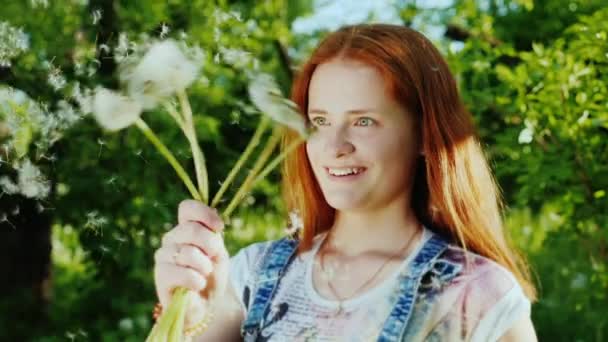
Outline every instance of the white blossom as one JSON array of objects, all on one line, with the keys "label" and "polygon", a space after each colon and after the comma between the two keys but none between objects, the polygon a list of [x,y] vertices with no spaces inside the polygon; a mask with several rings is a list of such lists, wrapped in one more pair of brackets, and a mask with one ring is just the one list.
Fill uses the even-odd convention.
[{"label": "white blossom", "polygon": [[93,104],[93,114],[99,124],[106,129],[113,131],[119,130],[127,127],[134,123],[140,116],[142,111],[141,105],[137,102],[130,98],[105,88],[96,88]]},{"label": "white blossom", "polygon": [[533,123],[526,119],[525,122],[525,127],[520,133],[518,137],[518,143],[521,144],[528,144],[532,142],[534,137],[534,127]]},{"label": "white blossom", "polygon": [[178,91],[186,89],[197,77],[199,67],[194,61],[187,57],[174,40],[170,39],[154,43],[143,57],[137,66],[121,74],[121,78],[128,82],[128,92],[131,97],[141,103],[144,109],[151,109],[155,107],[158,101]]},{"label": "white blossom", "polygon": [[220,45],[218,55],[216,55],[218,60],[221,55],[222,60],[227,63],[237,68],[247,66],[251,64],[255,60],[250,52],[238,49],[231,48],[227,48]]},{"label": "white blossom", "polygon": [[47,81],[54,89],[55,90],[59,90],[65,87],[67,83],[67,82],[60,69],[56,68],[52,68],[49,73]]},{"label": "white blossom", "polygon": [[280,90],[273,77],[267,74],[262,73],[253,76],[249,84],[248,90],[251,100],[262,113],[269,116],[272,120],[296,130],[301,136],[307,136],[307,131],[305,118],[300,114],[297,105],[288,99],[283,97]]},{"label": "white blossom", "polygon": [[27,158],[20,166],[18,170],[18,183],[21,194],[27,197],[41,199],[47,197],[50,192],[50,183],[43,175],[37,166],[36,166]]},{"label": "white blossom", "polygon": [[77,81],[72,89],[71,98],[75,100],[78,104],[82,113],[83,114],[87,114],[92,112],[93,98],[91,89],[87,88],[83,91],[79,83]]},{"label": "white blossom", "polygon": [[49,4],[48,0],[30,0],[30,5],[31,3],[32,8],[42,7],[43,8],[48,8]]},{"label": "white blossom", "polygon": [[8,194],[14,194],[19,193],[20,190],[18,185],[11,180],[8,176],[4,176],[0,177],[0,186],[2,189],[2,191]]},{"label": "white blossom", "polygon": [[29,48],[29,37],[21,29],[13,27],[6,22],[0,21],[0,67],[11,67],[11,60]]},{"label": "white blossom", "polygon": [[114,56],[117,62],[119,63],[125,60],[129,55],[131,47],[131,43],[130,43],[126,34],[126,33],[123,32],[119,34],[117,46],[114,49]]}]

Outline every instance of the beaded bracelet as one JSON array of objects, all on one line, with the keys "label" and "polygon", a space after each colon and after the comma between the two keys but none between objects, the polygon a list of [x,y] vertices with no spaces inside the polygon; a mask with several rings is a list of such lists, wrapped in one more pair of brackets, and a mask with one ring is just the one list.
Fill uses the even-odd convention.
[{"label": "beaded bracelet", "polygon": [[[205,331],[208,327],[209,323],[213,320],[214,316],[213,311],[209,311],[209,313],[200,321],[194,325],[190,327],[186,328],[184,333],[186,337],[192,337],[201,333]],[[153,310],[153,318],[155,322],[156,322],[162,313],[163,308],[160,303],[156,303]]]}]

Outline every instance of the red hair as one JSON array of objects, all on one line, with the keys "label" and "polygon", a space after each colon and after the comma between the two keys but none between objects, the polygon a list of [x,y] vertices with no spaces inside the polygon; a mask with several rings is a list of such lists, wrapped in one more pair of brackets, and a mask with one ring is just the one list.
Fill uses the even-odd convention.
[{"label": "red hair", "polygon": [[[527,264],[509,243],[504,233],[500,211],[501,203],[497,186],[477,138],[471,116],[462,103],[455,80],[442,56],[429,40],[420,33],[403,26],[380,24],[364,24],[344,27],[326,37],[299,71],[293,83],[291,97],[305,117],[308,109],[308,91],[310,80],[317,66],[333,59],[341,58],[362,62],[375,68],[384,78],[388,91],[400,104],[416,115],[424,156],[419,160],[412,190],[412,207],[420,221],[428,228],[451,239],[464,248],[495,261],[507,269],[515,276],[529,298],[536,300],[536,290],[531,280]],[[287,157],[283,165],[283,194],[288,210],[298,210],[304,223],[300,238],[299,252],[309,250],[316,235],[331,228],[336,212],[326,201],[312,171],[304,143]],[[298,138],[296,132],[288,131],[283,138],[283,148]]]}]

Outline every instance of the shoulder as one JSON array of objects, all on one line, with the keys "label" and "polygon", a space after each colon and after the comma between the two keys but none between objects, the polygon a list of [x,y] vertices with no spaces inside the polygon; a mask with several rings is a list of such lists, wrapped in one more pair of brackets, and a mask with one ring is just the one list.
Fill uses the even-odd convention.
[{"label": "shoulder", "polygon": [[496,341],[519,322],[530,317],[530,302],[514,275],[506,268],[492,260],[453,244],[449,244],[438,260],[458,265],[460,271],[446,286],[442,302],[450,306],[452,314],[464,315],[463,323],[467,325],[472,341]]}]

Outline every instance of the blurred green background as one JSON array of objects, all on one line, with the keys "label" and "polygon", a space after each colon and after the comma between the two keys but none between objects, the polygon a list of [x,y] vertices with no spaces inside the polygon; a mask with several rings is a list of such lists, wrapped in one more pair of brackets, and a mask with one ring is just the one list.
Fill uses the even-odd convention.
[{"label": "blurred green background", "polygon": [[[151,36],[167,35],[198,43],[207,51],[201,79],[190,91],[200,141],[206,153],[211,180],[222,179],[248,142],[259,117],[251,115],[242,66],[219,52],[226,48],[247,51],[261,62],[261,69],[274,74],[287,94],[293,72],[325,33],[343,24],[367,21],[399,23],[421,30],[441,48],[457,78],[463,96],[474,117],[508,207],[504,213],[509,235],[528,257],[540,290],[540,299],[533,307],[533,320],[541,341],[607,341],[608,337],[608,97],[608,13],[604,0],[370,1],[321,1],[305,0],[229,1],[8,0],[1,3],[0,23],[21,29],[27,38],[27,48],[17,52],[0,34],[0,55],[13,53],[10,66],[0,66],[0,86],[20,89],[52,110],[69,97],[74,85],[117,87],[117,67],[105,45],[116,46],[120,32],[135,40],[141,33]],[[33,136],[23,148],[52,184],[50,196],[40,201],[2,192],[0,208],[0,341],[142,341],[151,328],[151,310],[156,300],[153,285],[153,255],[163,233],[175,224],[177,204],[189,195],[170,168],[135,128],[115,134],[104,133],[89,115],[64,131],[57,141],[41,153]],[[226,236],[231,254],[254,241],[282,237],[287,217],[279,197],[279,175],[275,172],[249,195],[247,203],[238,210]],[[143,116],[191,171],[192,161],[186,141],[165,114],[152,112]],[[8,154],[0,147],[0,176],[15,177]],[[0,145],[13,134],[3,123],[0,111]],[[58,87],[48,78],[59,71],[67,85]],[[211,183],[211,194],[219,188],[217,181]]]}]

